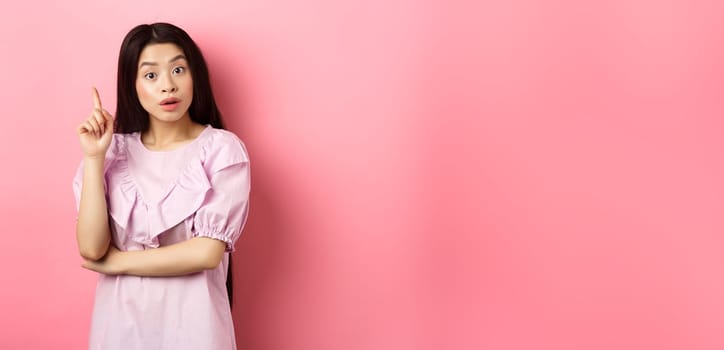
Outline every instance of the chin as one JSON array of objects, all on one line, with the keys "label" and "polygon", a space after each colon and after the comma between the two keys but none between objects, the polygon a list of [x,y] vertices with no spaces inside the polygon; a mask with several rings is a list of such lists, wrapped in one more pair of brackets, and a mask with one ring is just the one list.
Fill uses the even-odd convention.
[{"label": "chin", "polygon": [[176,122],[183,119],[184,115],[188,114],[186,113],[188,112],[181,113],[175,112],[169,113],[171,112],[161,111],[163,112],[154,113],[150,113],[150,117],[159,121],[165,122],[169,123]]}]

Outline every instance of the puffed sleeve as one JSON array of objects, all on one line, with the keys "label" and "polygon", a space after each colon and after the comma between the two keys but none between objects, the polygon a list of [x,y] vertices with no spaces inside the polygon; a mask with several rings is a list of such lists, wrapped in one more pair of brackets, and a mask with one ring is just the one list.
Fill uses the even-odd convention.
[{"label": "puffed sleeve", "polygon": [[226,243],[226,252],[233,252],[235,243],[241,234],[247,219],[249,207],[250,183],[250,164],[245,148],[242,143],[233,137],[230,143],[223,146],[220,151],[213,155],[207,165],[209,180],[211,187],[202,205],[195,214],[193,221],[192,237],[207,237],[220,240]]}]

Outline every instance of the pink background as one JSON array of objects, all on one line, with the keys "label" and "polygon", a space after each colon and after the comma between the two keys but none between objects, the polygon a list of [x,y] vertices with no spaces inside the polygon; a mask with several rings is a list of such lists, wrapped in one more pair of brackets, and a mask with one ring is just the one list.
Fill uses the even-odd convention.
[{"label": "pink background", "polygon": [[98,85],[104,105],[114,111],[116,58],[122,37],[136,24],[163,20],[182,25],[198,43],[208,59],[217,96],[230,128],[246,141],[253,162],[252,212],[235,256],[236,301],[234,311],[239,349],[724,349],[724,51],[723,4],[717,1],[497,1],[495,5],[437,0],[224,2],[212,1],[82,1],[72,3],[20,1],[0,12],[0,94],[3,124],[0,140],[2,241],[0,252],[0,349],[83,349],[86,345],[96,275],[81,268],[74,236],[74,208],[70,182],[81,155],[74,129],[91,109],[90,85]]}]

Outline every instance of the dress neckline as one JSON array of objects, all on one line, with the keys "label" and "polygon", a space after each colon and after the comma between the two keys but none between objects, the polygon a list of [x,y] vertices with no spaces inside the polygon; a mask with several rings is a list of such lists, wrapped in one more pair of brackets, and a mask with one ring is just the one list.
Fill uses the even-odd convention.
[{"label": "dress neckline", "polygon": [[209,130],[212,129],[212,126],[207,124],[203,130],[192,140],[180,146],[170,150],[152,150],[147,147],[146,146],[141,139],[141,132],[134,133],[134,138],[138,143],[140,147],[145,153],[152,154],[168,154],[180,151],[185,149],[200,141]]},{"label": "dress neckline", "polygon": [[[160,197],[153,201],[142,193],[141,188],[136,180],[132,170],[126,164],[125,171],[125,175],[135,192],[137,197],[145,207],[154,207],[159,205],[174,189],[180,180],[197,161],[191,160],[189,164],[184,165],[176,176],[165,186]],[[172,150],[164,151],[155,151],[147,149],[140,139],[140,132],[136,132],[133,138],[138,142],[138,145],[146,155],[168,155],[178,151],[187,150],[191,147],[199,143],[209,135],[214,128],[208,124],[206,127],[194,140]],[[201,149],[204,145],[199,145],[195,155],[191,158],[196,158],[200,156]]]}]

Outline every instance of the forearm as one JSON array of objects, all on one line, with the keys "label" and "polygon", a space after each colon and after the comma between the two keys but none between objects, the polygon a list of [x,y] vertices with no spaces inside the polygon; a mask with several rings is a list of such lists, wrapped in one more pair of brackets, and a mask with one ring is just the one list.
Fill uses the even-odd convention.
[{"label": "forearm", "polygon": [[97,260],[103,257],[107,252],[110,242],[110,231],[105,194],[103,173],[104,169],[104,157],[97,158],[88,158],[84,159],[82,188],[80,197],[78,219],[76,230],[77,241],[80,254],[86,259]]},{"label": "forearm", "polygon": [[142,276],[153,276],[158,277],[186,275],[217,267],[222,259],[226,246],[224,242],[208,238],[199,237],[159,248],[137,251],[117,252],[118,256],[116,264],[119,274]]}]

